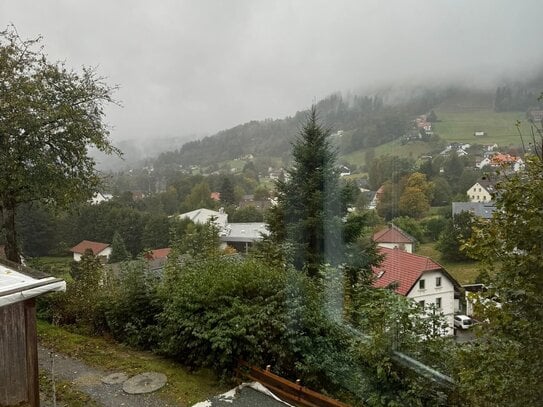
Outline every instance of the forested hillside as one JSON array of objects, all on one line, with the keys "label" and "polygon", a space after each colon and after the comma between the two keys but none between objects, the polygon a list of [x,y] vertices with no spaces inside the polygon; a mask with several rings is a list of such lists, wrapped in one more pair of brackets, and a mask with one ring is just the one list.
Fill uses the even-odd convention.
[{"label": "forested hillside", "polygon": [[[407,134],[413,129],[412,123],[416,116],[426,114],[435,109],[438,114],[456,114],[469,115],[463,120],[476,121],[473,128],[485,127],[485,121],[480,119],[480,114],[500,119],[501,112],[520,112],[521,116],[504,115],[503,119],[511,121],[512,128],[517,117],[524,118],[527,110],[542,108],[535,95],[542,79],[538,78],[526,83],[511,83],[497,85],[495,89],[482,90],[470,89],[456,86],[391,89],[367,96],[333,94],[318,102],[317,109],[320,119],[334,132],[339,132],[335,141],[342,155],[347,155],[360,150],[379,146],[398,139]],[[249,155],[288,158],[291,143],[299,131],[299,123],[303,122],[308,111],[300,111],[291,116],[281,119],[267,119],[245,123],[199,140],[188,142],[179,149],[162,153],[158,158],[155,167],[186,165],[208,165],[226,161]],[[453,129],[448,123],[443,128],[445,137],[453,135],[451,140],[459,137],[455,133],[465,131],[463,127],[456,129],[453,121]],[[464,137],[472,136],[474,130],[470,128]],[[490,136],[498,134],[491,128]]]},{"label": "forested hillside", "polygon": [[[340,94],[334,94],[317,103],[317,108],[320,118],[333,132],[341,130],[344,136],[339,145],[343,153],[366,147],[373,147],[401,137],[409,128],[409,122],[417,115],[425,113],[447,93],[424,90],[412,95],[400,102],[393,100],[386,94],[367,96],[353,96],[345,97]],[[181,149],[161,154],[157,161],[157,167],[175,164],[189,165],[194,164],[205,165],[233,159],[246,155],[288,157],[290,144],[299,131],[298,125],[304,120],[307,111],[302,111],[288,118],[272,120],[252,121],[199,140],[186,143]]]}]

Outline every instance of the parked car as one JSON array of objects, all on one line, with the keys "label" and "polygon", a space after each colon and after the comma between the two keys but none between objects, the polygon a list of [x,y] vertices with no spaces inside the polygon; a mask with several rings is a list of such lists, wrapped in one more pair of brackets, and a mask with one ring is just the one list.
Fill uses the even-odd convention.
[{"label": "parked car", "polygon": [[465,315],[455,315],[454,318],[454,326],[455,328],[466,329],[470,328],[473,324],[473,320],[469,317]]}]

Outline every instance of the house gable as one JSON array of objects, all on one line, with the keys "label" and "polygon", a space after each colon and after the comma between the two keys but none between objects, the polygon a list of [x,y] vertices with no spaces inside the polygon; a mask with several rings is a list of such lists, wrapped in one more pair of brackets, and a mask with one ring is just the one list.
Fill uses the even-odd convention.
[{"label": "house gable", "polygon": [[407,252],[412,253],[417,240],[411,236],[397,226],[393,224],[389,224],[388,228],[382,230],[374,234],[373,239],[378,245],[377,246],[391,249],[398,248]]},{"label": "house gable", "polygon": [[468,189],[467,194],[470,202],[489,202],[493,200],[493,195],[496,191],[493,184],[487,180],[481,180],[477,182],[472,186]]},{"label": "house gable", "polygon": [[110,245],[106,243],[96,242],[84,240],[78,244],[70,249],[74,256],[74,261],[79,261],[84,254],[86,250],[91,250],[94,256],[102,256],[107,258],[111,255],[112,249]]},{"label": "house gable", "polygon": [[373,285],[378,288],[384,288],[393,285],[395,286],[395,292],[405,296],[409,293],[420,277],[424,272],[432,270],[439,270],[443,267],[427,257],[422,256],[410,253],[397,249],[392,249],[379,247],[378,250],[384,257],[380,265],[373,269],[374,273],[377,277]]}]

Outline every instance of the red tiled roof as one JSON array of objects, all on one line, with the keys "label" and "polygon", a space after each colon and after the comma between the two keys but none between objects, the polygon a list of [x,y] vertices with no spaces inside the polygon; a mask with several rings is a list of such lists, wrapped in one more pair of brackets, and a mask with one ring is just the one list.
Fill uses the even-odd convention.
[{"label": "red tiled roof", "polygon": [[146,253],[145,256],[148,260],[154,260],[158,259],[165,258],[170,254],[171,248],[160,248],[162,249],[158,249],[152,250]]},{"label": "red tiled roof", "polygon": [[397,249],[391,249],[379,247],[378,249],[380,254],[384,255],[383,260],[379,266],[372,268],[377,278],[373,285],[378,288],[383,288],[388,286],[393,283],[397,283],[396,293],[403,295],[407,295],[416,282],[425,271],[436,270],[442,269],[442,266],[427,257],[410,253]]},{"label": "red tiled roof", "polygon": [[394,225],[390,225],[390,226],[374,234],[373,239],[375,242],[382,243],[415,243],[415,239],[410,236],[406,233]]},{"label": "red tiled roof", "polygon": [[110,246],[109,244],[84,240],[69,250],[74,253],[84,254],[84,253],[87,249],[91,249],[94,255],[98,254]]}]

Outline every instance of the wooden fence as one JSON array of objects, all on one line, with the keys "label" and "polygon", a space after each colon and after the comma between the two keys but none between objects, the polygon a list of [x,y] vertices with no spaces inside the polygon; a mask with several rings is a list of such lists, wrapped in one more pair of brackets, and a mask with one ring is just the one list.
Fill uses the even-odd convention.
[{"label": "wooden fence", "polygon": [[307,407],[350,407],[348,405],[302,386],[299,380],[296,382],[292,382],[281,377],[271,372],[269,365],[265,370],[248,364],[249,363],[240,360],[237,372],[238,378],[243,378],[259,382],[280,398],[287,402],[298,406]]}]

